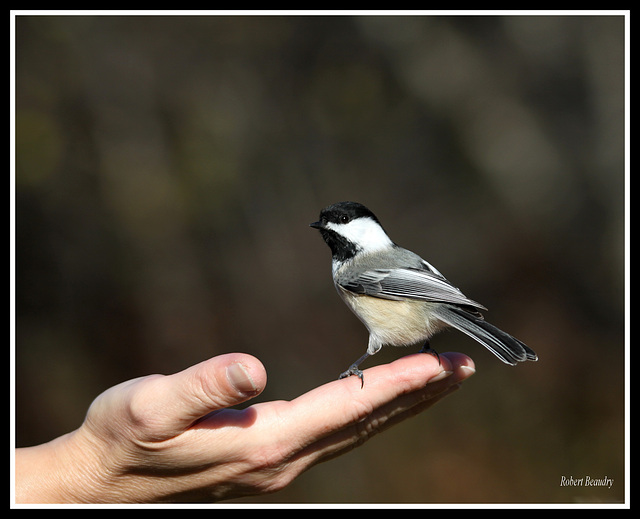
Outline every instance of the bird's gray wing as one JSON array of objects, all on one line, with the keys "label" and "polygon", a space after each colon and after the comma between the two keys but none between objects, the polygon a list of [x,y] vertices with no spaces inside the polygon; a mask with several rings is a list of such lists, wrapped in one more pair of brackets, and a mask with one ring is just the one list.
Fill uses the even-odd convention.
[{"label": "bird's gray wing", "polygon": [[413,268],[396,268],[392,269],[367,269],[348,279],[339,280],[338,284],[345,289],[353,293],[394,300],[416,300],[446,303],[473,307],[475,309],[486,309],[480,304],[467,298],[461,291],[450,283],[442,276],[425,269]]}]

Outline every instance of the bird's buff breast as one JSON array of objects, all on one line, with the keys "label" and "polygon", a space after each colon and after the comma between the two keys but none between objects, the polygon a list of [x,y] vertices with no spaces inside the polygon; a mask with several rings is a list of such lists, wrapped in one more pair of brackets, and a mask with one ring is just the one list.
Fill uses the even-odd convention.
[{"label": "bird's buff breast", "polygon": [[353,294],[340,288],[339,292],[345,302],[366,326],[371,336],[370,345],[378,349],[381,345],[408,346],[426,340],[439,330],[443,326],[442,322],[432,316],[432,309],[439,303],[432,303],[408,300],[398,301]]}]

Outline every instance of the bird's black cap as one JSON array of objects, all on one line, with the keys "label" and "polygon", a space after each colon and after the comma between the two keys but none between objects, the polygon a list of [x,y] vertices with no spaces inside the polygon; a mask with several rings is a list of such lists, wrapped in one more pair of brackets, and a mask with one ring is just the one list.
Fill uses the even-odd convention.
[{"label": "bird's black cap", "polygon": [[321,210],[318,222],[314,222],[309,226],[320,229],[323,228],[327,222],[338,223],[344,224],[355,219],[363,217],[368,217],[379,223],[377,217],[367,207],[360,203],[349,201],[335,203]]}]

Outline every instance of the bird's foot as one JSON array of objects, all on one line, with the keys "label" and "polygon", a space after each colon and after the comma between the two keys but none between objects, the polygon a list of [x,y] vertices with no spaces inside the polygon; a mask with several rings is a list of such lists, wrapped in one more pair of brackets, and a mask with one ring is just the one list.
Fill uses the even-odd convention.
[{"label": "bird's foot", "polygon": [[349,367],[349,369],[340,374],[339,379],[347,378],[348,377],[354,375],[360,378],[361,382],[361,388],[362,388],[364,384],[364,380],[363,371],[359,369],[357,364],[354,364]]}]

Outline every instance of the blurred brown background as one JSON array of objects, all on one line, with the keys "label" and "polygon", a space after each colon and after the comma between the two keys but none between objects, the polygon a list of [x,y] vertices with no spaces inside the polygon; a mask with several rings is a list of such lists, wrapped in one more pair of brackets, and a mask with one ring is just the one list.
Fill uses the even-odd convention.
[{"label": "blurred brown background", "polygon": [[[237,502],[509,503],[614,502],[624,500],[624,16],[17,16],[16,21],[16,437],[19,447],[44,442],[79,426],[93,398],[117,382],[152,373],[173,373],[222,352],[241,351],[256,355],[268,369],[268,389],[256,400],[290,399],[337,376],[366,349],[367,331],[340,301],[330,282],[330,251],[309,224],[326,204],[349,199],[363,202],[377,214],[395,241],[423,255],[469,296],[490,308],[486,319],[527,342],[541,360],[511,369],[461,333],[445,333],[431,343],[439,351],[461,351],[473,357],[479,371],[456,393],[431,410],[378,436],[356,451],[311,469],[281,493]],[[560,487],[561,476],[614,478],[614,487]],[[386,362],[410,352],[387,348],[364,366]]]}]

